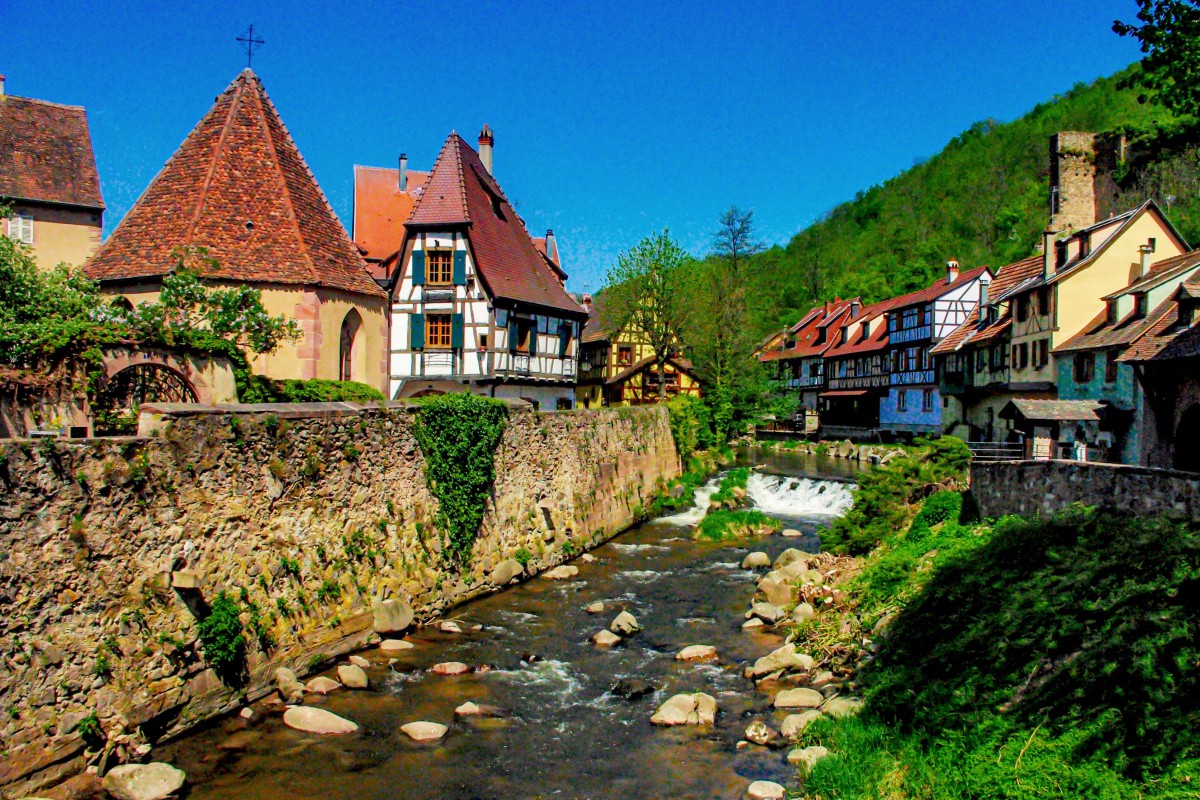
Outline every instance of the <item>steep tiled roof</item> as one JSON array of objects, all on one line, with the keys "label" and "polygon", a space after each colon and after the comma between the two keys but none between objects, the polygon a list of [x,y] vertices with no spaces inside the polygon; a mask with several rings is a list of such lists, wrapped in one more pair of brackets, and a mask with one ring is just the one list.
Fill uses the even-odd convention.
[{"label": "steep tiled roof", "polygon": [[1167,281],[1194,270],[1200,269],[1200,250],[1197,250],[1178,256],[1161,260],[1150,265],[1146,275],[1127,286],[1105,297],[1106,300],[1126,294],[1150,289]]},{"label": "steep tiled roof", "polygon": [[86,115],[84,107],[63,105],[9,95],[0,95],[0,197],[37,201],[100,209],[104,207]]},{"label": "steep tiled roof", "polygon": [[850,326],[849,341],[836,345],[825,351],[825,358],[835,358],[865,354],[886,348],[889,342],[887,324],[879,324],[874,332],[864,340],[859,335],[859,323],[869,321],[886,313],[894,307],[900,298],[893,298],[863,308],[859,315],[852,319],[844,318],[842,323],[829,334],[837,341],[840,337],[840,329]]},{"label": "steep tiled roof", "polygon": [[[999,316],[995,322],[981,328],[979,311],[977,307],[969,313],[967,319],[957,328],[945,337],[930,350],[935,355],[953,353],[968,344],[980,344],[991,340],[1011,326],[1011,315],[1007,312]],[[997,272],[989,287],[989,302],[994,303],[1006,295],[1011,294],[1012,289],[1041,274],[1043,260],[1041,254],[1003,266]]]},{"label": "steep tiled roof", "polygon": [[1015,418],[1014,411],[1026,420],[1035,421],[1099,421],[1101,404],[1093,400],[1048,400],[1019,398],[1012,400],[998,415],[1003,419]]},{"label": "steep tiled roof", "polygon": [[176,265],[175,249],[181,246],[205,247],[220,266],[205,277],[228,281],[329,287],[359,294],[379,296],[384,294],[368,273],[367,266],[334,213],[256,75],[247,68],[230,84],[161,170],[125,218],[84,269],[97,280],[128,280],[164,276]]},{"label": "steep tiled roof", "polygon": [[[649,356],[638,361],[604,382],[607,384],[612,385],[623,383],[639,372],[655,364],[655,357]],[[674,366],[677,371],[695,380],[694,369],[693,365],[689,360],[680,358],[668,358],[663,362]]]},{"label": "steep tiled roof", "polygon": [[792,347],[784,349],[771,348],[760,350],[759,359],[763,361],[770,361],[809,357],[819,355],[830,349],[837,340],[832,332],[827,332],[826,337],[818,342],[819,332],[824,328],[828,328],[847,314],[855,300],[838,300],[812,309],[788,330],[789,336],[795,339]]},{"label": "steep tiled roof", "polygon": [[476,152],[456,133],[451,133],[435,162],[423,192],[407,223],[408,229],[460,225],[469,225],[469,233],[476,269],[493,298],[533,304],[583,317],[586,313],[567,292],[563,283],[565,276],[535,246],[522,220],[515,212],[499,186],[481,162]]},{"label": "steep tiled roof", "polygon": [[364,252],[365,259],[381,261],[399,250],[403,242],[405,231],[404,225],[412,211],[429,175],[426,171],[406,170],[405,191],[399,191],[399,169],[355,165],[354,172],[353,240]]},{"label": "steep tiled roof", "polygon": [[897,309],[920,303],[929,302],[978,278],[988,269],[985,265],[959,274],[952,283],[948,283],[944,280],[940,280],[927,287],[893,299],[891,308]]},{"label": "steep tiled roof", "polygon": [[1168,361],[1174,359],[1200,357],[1200,326],[1180,323],[1178,294],[1165,300],[1146,317],[1154,321],[1148,331],[1134,342],[1117,360],[1122,362]]},{"label": "steep tiled roof", "polygon": [[617,330],[617,325],[606,312],[605,294],[602,292],[592,297],[591,306],[589,310],[589,315],[581,335],[581,342],[586,343],[605,340],[611,337]]}]

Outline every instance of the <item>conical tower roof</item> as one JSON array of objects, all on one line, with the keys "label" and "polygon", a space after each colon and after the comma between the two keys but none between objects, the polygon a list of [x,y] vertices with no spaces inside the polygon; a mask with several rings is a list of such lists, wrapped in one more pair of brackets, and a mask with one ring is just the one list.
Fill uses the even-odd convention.
[{"label": "conical tower roof", "polygon": [[180,146],[85,269],[92,278],[103,281],[148,279],[167,275],[178,261],[173,251],[180,246],[206,247],[219,266],[205,277],[228,281],[326,287],[371,296],[384,296],[333,211],[259,80],[248,68],[231,83]]}]

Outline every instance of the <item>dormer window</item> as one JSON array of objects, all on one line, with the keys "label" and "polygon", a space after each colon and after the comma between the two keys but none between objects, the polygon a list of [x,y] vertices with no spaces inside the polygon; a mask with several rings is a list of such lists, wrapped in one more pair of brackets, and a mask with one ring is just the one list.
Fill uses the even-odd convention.
[{"label": "dormer window", "polygon": [[1115,299],[1111,299],[1107,301],[1106,312],[1107,324],[1112,325],[1116,324],[1118,317],[1118,306]]},{"label": "dormer window", "polygon": [[432,286],[450,286],[452,281],[452,251],[448,249],[439,248],[426,250],[426,284]]},{"label": "dormer window", "polygon": [[1144,318],[1148,312],[1148,298],[1146,292],[1138,292],[1134,294],[1135,303],[1134,312],[1135,318]]},{"label": "dormer window", "polygon": [[820,344],[824,343],[826,339],[827,331],[825,327],[818,328],[814,342],[814,344]]},{"label": "dormer window", "polygon": [[860,341],[865,341],[869,334],[869,330],[868,323],[863,322],[860,327]]},{"label": "dormer window", "polygon": [[844,327],[840,329],[840,343],[844,344],[848,341],[849,337],[849,332],[848,328]]}]

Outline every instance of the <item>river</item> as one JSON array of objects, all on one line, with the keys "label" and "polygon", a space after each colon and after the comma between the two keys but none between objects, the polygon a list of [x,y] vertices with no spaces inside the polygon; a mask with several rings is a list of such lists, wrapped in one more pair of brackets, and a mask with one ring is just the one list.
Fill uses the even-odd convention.
[{"label": "river", "polygon": [[[757,466],[748,485],[750,505],[809,535],[798,539],[769,536],[728,545],[694,542],[689,527],[702,516],[702,508],[641,524],[595,550],[593,563],[576,562],[581,574],[573,581],[534,580],[454,609],[451,616],[483,627],[463,636],[422,628],[405,637],[416,645],[394,661],[378,650],[366,651],[371,689],[337,691],[305,700],[359,723],[358,733],[323,738],[285,728],[278,711],[260,703],[250,723],[236,717],[217,720],[157,749],[154,756],[188,772],[191,799],[304,800],[442,798],[742,798],[749,781],[770,780],[794,786],[795,769],[784,762],[785,751],[736,747],[750,717],[761,716],[776,726],[782,718],[742,675],[743,664],[781,645],[781,635],[740,629],[758,575],[739,566],[747,552],[764,549],[773,558],[788,547],[817,550],[819,528],[850,505],[849,462],[746,451],[740,461]],[[649,716],[665,698],[682,691],[704,691],[716,697],[720,708],[715,727],[660,728],[649,724]],[[644,630],[610,650],[588,641],[623,609],[635,614]],[[448,736],[433,745],[410,742],[399,726],[420,719],[450,725]],[[609,693],[616,679],[643,678],[659,690],[632,702]],[[469,700],[502,708],[505,718],[455,720],[453,709]],[[718,663],[677,662],[674,654],[691,643],[716,646]],[[442,676],[427,670],[445,660],[493,668],[460,676]],[[587,604],[604,601],[604,613],[587,614]],[[716,482],[697,493],[705,504]]]}]

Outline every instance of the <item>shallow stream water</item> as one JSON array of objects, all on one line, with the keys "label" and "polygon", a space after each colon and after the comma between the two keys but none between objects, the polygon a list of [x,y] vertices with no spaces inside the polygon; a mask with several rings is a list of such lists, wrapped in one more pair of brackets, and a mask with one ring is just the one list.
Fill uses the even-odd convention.
[{"label": "shallow stream water", "polygon": [[[776,726],[783,719],[741,674],[743,665],[783,643],[779,634],[741,630],[758,575],[739,566],[750,550],[766,550],[773,558],[788,547],[817,550],[819,528],[849,507],[849,471],[816,479],[828,466],[797,456],[764,456],[750,452],[744,462],[758,465],[748,485],[750,505],[809,535],[799,538],[768,536],[727,545],[695,542],[689,537],[716,482],[698,493],[697,509],[640,525],[593,551],[594,563],[577,562],[579,578],[560,582],[539,578],[454,609],[450,616],[484,627],[466,635],[444,634],[425,627],[406,637],[416,645],[394,661],[376,649],[361,654],[371,661],[369,691],[342,690],[304,700],[356,721],[361,730],[348,736],[321,737],[285,728],[277,709],[260,703],[252,720],[220,719],[156,750],[154,758],[172,763],[189,773],[190,799],[353,800],[428,798],[741,798],[753,779],[792,783],[796,772],[784,759],[786,751],[735,747],[750,719],[759,715]],[[669,696],[684,691],[705,691],[718,699],[716,727],[659,728],[649,723],[650,714]],[[634,613],[644,630],[609,650],[588,641],[623,609]],[[440,722],[451,728],[442,741],[423,745],[409,741],[399,727],[416,719]],[[643,678],[659,690],[632,702],[609,693],[616,679]],[[505,709],[504,719],[455,719],[453,709],[469,700]],[[690,644],[714,644],[720,655],[716,663],[679,663],[674,654]],[[494,667],[458,677],[429,673],[431,665],[447,660]],[[604,613],[588,614],[585,607],[597,599],[605,603]]]}]

